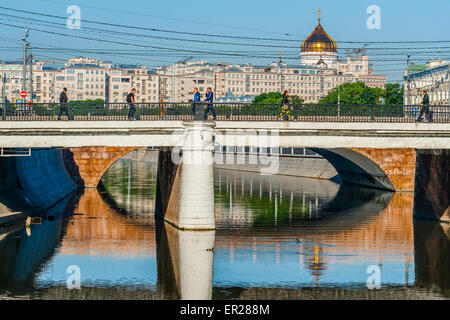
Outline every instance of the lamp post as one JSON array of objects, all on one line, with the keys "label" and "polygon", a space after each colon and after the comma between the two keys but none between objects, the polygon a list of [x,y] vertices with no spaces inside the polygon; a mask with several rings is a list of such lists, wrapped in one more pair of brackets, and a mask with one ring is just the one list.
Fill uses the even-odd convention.
[{"label": "lamp post", "polygon": [[407,89],[408,93],[407,94],[407,104],[408,106],[411,105],[410,85],[410,75],[409,71],[410,59],[411,55],[409,53],[407,56]]},{"label": "lamp post", "polygon": [[338,117],[340,117],[340,85],[338,85]]},{"label": "lamp post", "polygon": [[6,73],[3,73],[2,80],[2,84],[1,95],[2,99],[1,101],[4,105],[6,102],[6,90],[5,86],[6,82]]}]

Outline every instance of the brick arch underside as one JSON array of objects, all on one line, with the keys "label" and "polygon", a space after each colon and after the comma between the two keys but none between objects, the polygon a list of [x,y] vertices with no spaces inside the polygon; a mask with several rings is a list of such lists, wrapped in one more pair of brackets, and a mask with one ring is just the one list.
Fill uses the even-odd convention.
[{"label": "brick arch underside", "polygon": [[414,149],[379,149],[357,148],[348,149],[346,148],[326,149],[312,148],[311,150],[321,155],[329,161],[335,168],[344,184],[350,184],[393,191],[408,192],[413,192],[415,179],[416,155]]},{"label": "brick arch underside", "polygon": [[64,161],[67,169],[74,180],[81,186],[88,188],[97,188],[100,181],[103,176],[112,165],[121,158],[132,151],[139,149],[139,147],[82,147],[78,148],[73,148],[64,150]]}]

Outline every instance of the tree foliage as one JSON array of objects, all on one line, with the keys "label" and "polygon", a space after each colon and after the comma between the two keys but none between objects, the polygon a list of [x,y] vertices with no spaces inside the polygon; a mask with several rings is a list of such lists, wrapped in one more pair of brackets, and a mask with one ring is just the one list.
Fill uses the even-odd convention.
[{"label": "tree foliage", "polygon": [[386,89],[374,88],[369,87],[360,81],[355,83],[346,83],[339,86],[330,91],[327,95],[318,102],[321,104],[328,104],[335,105],[339,103],[342,105],[374,105],[381,104],[380,98],[386,99],[385,100],[384,104],[389,105],[399,105],[403,104],[403,88],[398,84],[387,84],[385,88]]},{"label": "tree foliage", "polygon": [[[253,101],[253,104],[276,104],[280,105],[282,101],[284,95],[280,92],[269,92],[267,93],[263,93],[255,97]],[[294,95],[288,95],[293,99],[289,102],[293,105],[299,105],[304,103],[304,100],[298,96]]]},{"label": "tree foliage", "polygon": [[400,84],[386,84],[385,95],[385,104],[388,105],[402,105],[403,103],[403,86],[400,86]]}]

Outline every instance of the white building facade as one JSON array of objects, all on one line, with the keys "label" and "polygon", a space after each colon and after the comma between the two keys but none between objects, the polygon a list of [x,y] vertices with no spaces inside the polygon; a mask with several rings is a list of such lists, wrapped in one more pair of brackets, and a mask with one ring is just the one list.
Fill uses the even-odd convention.
[{"label": "white building facade", "polygon": [[423,89],[427,91],[430,100],[430,104],[435,105],[446,105],[450,106],[450,83],[449,79],[450,75],[450,62],[444,61],[434,61],[422,66],[411,66],[409,72],[409,78],[406,74],[404,77],[404,105],[417,105],[421,104],[423,96],[422,97]]}]

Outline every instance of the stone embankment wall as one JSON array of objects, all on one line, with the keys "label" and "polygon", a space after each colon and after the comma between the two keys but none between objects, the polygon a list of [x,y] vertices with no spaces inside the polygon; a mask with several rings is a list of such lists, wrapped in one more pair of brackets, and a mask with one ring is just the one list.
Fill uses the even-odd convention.
[{"label": "stone embankment wall", "polygon": [[23,219],[30,215],[35,215],[51,208],[78,188],[78,187],[72,179],[65,168],[62,157],[61,150],[57,149],[33,149],[30,157],[20,157],[0,158],[0,224],[4,224],[17,220]]}]

